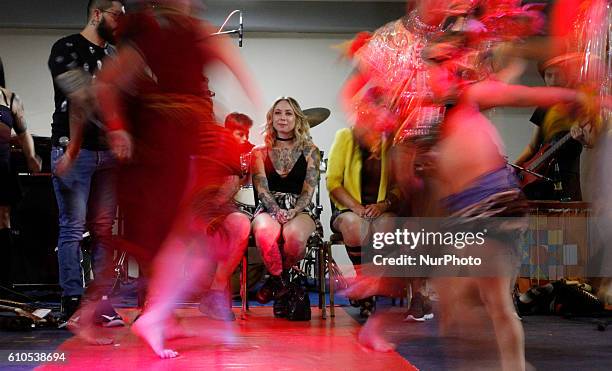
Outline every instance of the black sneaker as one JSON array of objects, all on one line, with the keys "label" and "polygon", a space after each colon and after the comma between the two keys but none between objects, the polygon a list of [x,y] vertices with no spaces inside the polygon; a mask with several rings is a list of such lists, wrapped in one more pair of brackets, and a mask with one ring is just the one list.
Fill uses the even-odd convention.
[{"label": "black sneaker", "polygon": [[102,299],[97,306],[94,315],[94,319],[95,323],[102,325],[104,327],[116,327],[125,326],[125,323],[121,316],[116,312],[111,303],[109,299]]},{"label": "black sneaker", "polygon": [[375,302],[373,297],[369,297],[369,298],[359,300],[360,306],[360,317],[363,318],[367,318],[372,315],[375,309]]},{"label": "black sneaker", "polygon": [[416,293],[411,300],[410,307],[404,321],[411,322],[423,322],[434,318],[434,315],[432,311],[432,307],[431,303],[428,298],[424,298],[421,293]]}]

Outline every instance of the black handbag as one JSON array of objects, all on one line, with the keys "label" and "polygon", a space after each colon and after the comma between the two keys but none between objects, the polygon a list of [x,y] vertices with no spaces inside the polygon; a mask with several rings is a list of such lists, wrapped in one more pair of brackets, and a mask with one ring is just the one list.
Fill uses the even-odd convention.
[{"label": "black handbag", "polygon": [[289,285],[289,289],[287,305],[287,319],[291,321],[309,321],[311,318],[311,312],[309,295],[303,287],[296,282],[291,282]]}]

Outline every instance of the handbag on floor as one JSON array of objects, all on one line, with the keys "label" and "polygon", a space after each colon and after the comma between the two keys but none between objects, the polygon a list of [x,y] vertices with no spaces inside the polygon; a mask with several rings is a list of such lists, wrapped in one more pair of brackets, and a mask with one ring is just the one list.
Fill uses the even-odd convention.
[{"label": "handbag on floor", "polygon": [[287,319],[291,321],[307,321],[311,319],[311,312],[309,295],[303,287],[297,281],[290,282],[287,305]]}]

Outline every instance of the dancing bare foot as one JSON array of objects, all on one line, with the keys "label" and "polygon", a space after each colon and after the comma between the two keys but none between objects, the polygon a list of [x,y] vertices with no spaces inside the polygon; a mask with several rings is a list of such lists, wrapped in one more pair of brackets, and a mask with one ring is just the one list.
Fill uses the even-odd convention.
[{"label": "dancing bare foot", "polygon": [[378,313],[368,319],[366,323],[359,332],[358,339],[359,343],[366,348],[381,352],[388,352],[393,351],[396,347],[396,345],[388,341],[382,336],[383,316],[379,313]]},{"label": "dancing bare foot", "polygon": [[141,315],[139,319],[132,324],[131,328],[132,332],[142,338],[160,358],[164,359],[177,357],[179,353],[173,350],[164,348],[164,344],[165,338],[164,334],[165,328],[163,322],[153,318],[151,314],[146,313]]},{"label": "dancing bare foot", "polygon": [[115,339],[104,336],[99,333],[101,329],[96,326],[93,322],[93,309],[95,304],[88,303],[86,304],[70,318],[67,324],[67,328],[78,338],[91,345],[108,345],[113,343]]},{"label": "dancing bare foot", "polygon": [[107,337],[96,334],[96,329],[94,329],[92,325],[87,327],[88,328],[76,330],[71,329],[72,332],[79,338],[83,340],[87,343],[91,345],[109,345],[114,343],[114,339],[110,337]]},{"label": "dancing bare foot", "polygon": [[369,349],[374,350],[380,352],[390,352],[395,350],[396,344],[386,341],[382,336],[378,334],[373,331],[362,329],[358,336],[358,340],[361,345]]}]

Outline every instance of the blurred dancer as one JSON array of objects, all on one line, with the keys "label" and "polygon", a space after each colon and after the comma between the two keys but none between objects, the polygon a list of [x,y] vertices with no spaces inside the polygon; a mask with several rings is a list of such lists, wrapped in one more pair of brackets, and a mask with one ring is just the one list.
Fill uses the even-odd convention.
[{"label": "blurred dancer", "polygon": [[[430,179],[430,174],[416,171],[430,163],[429,152],[439,124],[444,116],[445,108],[434,103],[431,98],[432,93],[428,83],[428,69],[422,57],[422,51],[433,37],[442,32],[449,9],[461,13],[471,6],[470,1],[418,0],[406,2],[406,15],[377,29],[372,35],[360,34],[351,45],[348,55],[354,58],[356,66],[353,74],[344,85],[341,96],[346,112],[354,120],[360,117],[369,117],[369,129],[393,138],[394,146],[389,150],[390,166],[389,173],[390,179],[400,190],[402,203],[396,206],[399,216],[432,216],[431,202],[435,188]],[[406,318],[420,320],[424,317],[423,306],[429,299],[420,292],[424,281],[414,278],[410,282],[414,298]],[[373,87],[377,92],[377,99],[371,99],[365,91],[372,91]]]},{"label": "blurred dancer", "polygon": [[[508,291],[518,265],[518,249],[514,242],[526,224],[527,205],[512,171],[506,166],[501,141],[495,128],[480,111],[499,106],[551,106],[558,103],[575,103],[586,98],[574,90],[559,88],[533,88],[506,84],[487,77],[482,78],[474,65],[465,64],[461,62],[470,51],[452,41],[433,44],[423,53],[431,63],[430,81],[435,99],[445,104],[452,103],[441,128],[440,139],[436,146],[439,159],[436,173],[444,186],[441,190],[439,202],[448,215],[463,222],[463,228],[467,230],[475,226],[474,221],[489,222],[487,250],[493,253],[493,259],[486,262],[488,271],[498,272],[499,276],[482,278],[460,278],[440,280],[438,286],[443,310],[448,310],[452,305],[447,290],[476,290],[493,322],[503,370],[520,370],[525,368],[523,334],[520,324],[515,314],[511,297]],[[508,217],[517,218],[514,223],[496,225],[493,217]]]},{"label": "blurred dancer", "polygon": [[[224,246],[229,238],[223,222],[231,223],[233,209],[227,202],[221,184],[229,177],[240,174],[240,166],[235,142],[228,131],[215,123],[208,80],[202,73],[205,66],[214,61],[220,61],[232,71],[243,85],[253,102],[257,97],[238,55],[223,38],[210,36],[214,31],[200,20],[191,16],[191,1],[165,0],[127,16],[123,36],[125,41],[119,48],[116,60],[98,77],[100,102],[106,107],[105,114],[109,123],[111,148],[119,159],[126,162],[120,177],[119,195],[125,215],[132,220],[131,230],[126,232],[126,238],[134,244],[149,250],[149,255],[154,255],[163,241],[163,246],[149,269],[151,280],[143,314],[132,328],[162,358],[175,357],[178,353],[164,347],[173,307],[190,289],[190,285],[200,284],[202,275],[213,272],[216,262],[229,258]],[[191,275],[187,281],[182,275],[183,269]],[[125,101],[131,102],[131,109],[126,109]],[[227,230],[234,231],[230,224]]]},{"label": "blurred dancer", "polygon": [[[348,54],[354,59],[356,67],[353,74],[345,84],[342,91],[342,99],[346,112],[352,117],[361,111],[369,111],[373,114],[377,113],[381,116],[376,123],[371,123],[372,130],[398,132],[396,140],[401,141],[407,136],[426,133],[429,122],[424,121],[427,116],[425,111],[421,112],[422,104],[430,94],[427,77],[427,70],[420,52],[428,43],[431,37],[442,31],[448,4],[442,0],[420,0],[407,2],[407,12],[405,16],[378,29],[371,35],[363,33],[358,35],[351,45]],[[372,87],[377,88],[380,93],[380,98],[376,100],[365,100],[361,97],[364,91]],[[440,107],[431,107],[432,112],[440,111]]]},{"label": "blurred dancer", "polygon": [[[85,76],[89,79],[99,71],[109,54],[114,53],[110,43],[114,43],[117,23],[122,13],[122,5],[120,1],[92,0],[87,5],[88,22],[81,32],[60,39],[53,46],[47,63],[53,78],[55,108],[52,125],[52,159],[53,183],[59,211],[59,227],[58,254],[60,285],[62,289],[62,312],[66,319],[70,318],[78,307],[84,292],[81,247],[84,232],[88,230],[93,237],[92,262],[95,277],[90,292],[97,286],[98,290],[91,297],[108,295],[112,284],[110,277],[112,270],[112,253],[110,242],[116,210],[115,185],[116,175],[116,162],[108,147],[103,129],[91,102],[84,100],[77,104],[66,94],[69,89],[61,89],[61,81],[72,81],[71,76]],[[123,325],[123,321],[107,300],[101,303],[95,321],[108,326]],[[82,94],[87,89],[79,89]]]},{"label": "blurred dancer", "polygon": [[[442,118],[439,132],[432,144],[437,155],[435,176],[443,186],[436,197],[440,208],[454,217],[479,218],[485,215],[506,216],[522,216],[526,210],[521,194],[511,173],[506,169],[500,146],[501,142],[494,128],[479,111],[500,105],[523,106],[542,104],[549,106],[556,103],[576,101],[577,93],[566,89],[531,88],[512,86],[487,78],[486,62],[482,57],[487,56],[486,49],[463,48],[471,42],[478,46],[486,43],[487,38],[479,36],[478,27],[469,27],[470,32],[454,32],[444,37],[448,42],[433,39],[423,52],[424,60],[434,64],[428,68],[427,77],[433,105],[444,107],[448,110]],[[469,289],[477,288],[494,323],[504,369],[524,369],[524,356],[522,344],[522,331],[516,320],[510,296],[508,292],[514,266],[502,260],[497,262],[506,274],[488,279],[467,278],[464,286],[461,282],[447,282],[438,286],[442,300],[450,298],[444,290],[460,286]],[[379,350],[388,350],[393,347],[382,340],[369,324],[362,331],[361,341]],[[516,246],[505,246],[499,242],[489,241],[490,250],[511,255]],[[521,229],[511,228],[507,231],[500,227],[500,233],[512,235],[519,233]],[[497,38],[496,29],[485,37]],[[466,148],[475,149],[466,152]],[[506,21],[513,21],[512,17]]]}]

